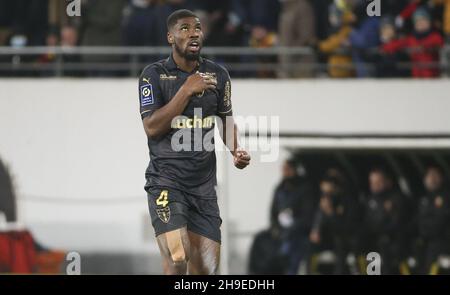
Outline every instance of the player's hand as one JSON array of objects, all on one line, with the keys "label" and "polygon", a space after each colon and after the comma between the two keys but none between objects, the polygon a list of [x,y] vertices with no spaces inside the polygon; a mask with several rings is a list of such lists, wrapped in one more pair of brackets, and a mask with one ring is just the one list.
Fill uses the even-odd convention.
[{"label": "player's hand", "polygon": [[250,156],[245,150],[241,149],[237,149],[235,153],[234,154],[233,160],[235,167],[237,167],[239,169],[243,169],[250,164],[250,160],[251,158]]},{"label": "player's hand", "polygon": [[212,77],[212,76],[199,73],[197,73],[188,77],[183,86],[184,87],[188,90],[190,95],[194,95],[203,94],[205,90],[209,90],[208,89],[212,90],[216,89],[217,85],[217,80]]}]

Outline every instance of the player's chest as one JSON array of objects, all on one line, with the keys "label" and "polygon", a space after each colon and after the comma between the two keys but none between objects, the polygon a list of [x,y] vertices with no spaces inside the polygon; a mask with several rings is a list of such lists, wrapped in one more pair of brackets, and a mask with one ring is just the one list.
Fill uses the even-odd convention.
[{"label": "player's chest", "polygon": [[[206,90],[204,93],[192,96],[188,104],[183,113],[183,115],[191,117],[201,111],[204,116],[209,116],[217,114],[217,104],[219,96],[219,92],[216,90]],[[176,75],[164,77],[160,81],[161,88],[163,96],[165,103],[169,103],[177,93],[181,87],[182,87],[189,75],[187,74],[180,74]]]}]

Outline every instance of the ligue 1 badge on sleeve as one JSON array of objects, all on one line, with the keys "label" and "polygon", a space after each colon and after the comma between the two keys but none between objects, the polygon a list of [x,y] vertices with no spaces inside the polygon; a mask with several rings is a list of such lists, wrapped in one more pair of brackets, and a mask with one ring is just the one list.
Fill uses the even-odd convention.
[{"label": "ligue 1 badge on sleeve", "polygon": [[148,84],[141,86],[140,92],[141,91],[140,95],[141,101],[141,105],[142,107],[153,104],[154,102],[152,85],[151,84]]}]

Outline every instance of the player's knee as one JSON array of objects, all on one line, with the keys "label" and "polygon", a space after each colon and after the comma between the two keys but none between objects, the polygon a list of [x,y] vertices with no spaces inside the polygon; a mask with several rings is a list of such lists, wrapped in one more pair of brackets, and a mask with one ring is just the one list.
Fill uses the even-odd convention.
[{"label": "player's knee", "polygon": [[174,264],[178,265],[187,263],[189,259],[187,251],[188,247],[184,241],[183,237],[179,230],[174,232],[170,233],[168,233],[166,237],[168,249],[170,254],[171,259]]},{"label": "player's knee", "polygon": [[188,262],[188,258],[185,252],[184,251],[182,252],[178,252],[172,253],[171,258],[174,264],[177,265],[186,264]]},{"label": "player's knee", "polygon": [[170,248],[169,249],[172,261],[176,264],[184,263],[185,261],[187,264],[188,259],[188,256],[182,243],[180,243],[178,247]]}]

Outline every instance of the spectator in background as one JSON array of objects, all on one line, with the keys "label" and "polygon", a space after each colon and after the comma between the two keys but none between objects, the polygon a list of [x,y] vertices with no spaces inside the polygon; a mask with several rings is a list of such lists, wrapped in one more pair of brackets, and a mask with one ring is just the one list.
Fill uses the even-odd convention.
[{"label": "spectator in background", "polygon": [[[69,25],[64,25],[61,29],[60,44],[63,48],[68,49],[78,46],[79,41],[79,37],[78,30],[75,26],[67,24]],[[66,65],[64,72],[64,76],[69,76],[76,77],[81,76],[81,72],[74,69],[69,69],[72,67],[78,65],[81,59],[80,55],[71,54],[63,56],[63,61]]]},{"label": "spectator in background", "polygon": [[156,40],[156,44],[159,46],[164,46],[168,44],[167,37],[167,24],[166,22],[169,15],[173,12],[179,9],[183,9],[187,8],[193,11],[196,10],[189,6],[188,6],[186,0],[165,0],[160,4],[156,6],[154,13],[155,20]]},{"label": "spectator in background", "polygon": [[11,36],[10,40],[14,42],[17,37],[24,37],[24,45],[29,46],[41,46],[46,44],[47,33],[49,29],[48,24],[48,0],[17,0],[15,1],[7,1],[11,4],[5,6],[7,15],[5,17],[11,29]]},{"label": "spectator in background", "polygon": [[[278,21],[280,6],[279,0],[232,0],[232,4],[231,8],[234,16],[235,16],[235,24],[242,27],[244,37],[241,44],[244,46],[250,46],[256,48],[263,48],[275,46],[277,42]],[[276,59],[269,57],[263,57],[253,58],[246,56],[243,61],[254,61],[262,63],[269,62],[276,62]],[[274,72],[263,69],[256,72],[256,76],[261,77],[271,77],[275,76]]]},{"label": "spectator in background", "polygon": [[[359,26],[353,29],[349,36],[349,41],[352,52],[352,60],[355,65],[356,75],[359,78],[365,78],[373,75],[370,68],[366,67],[368,62],[373,62],[374,53],[369,50],[378,47],[380,43],[379,37],[380,17],[368,17],[364,8],[364,13],[360,17],[360,21]],[[368,1],[362,0],[358,1],[357,5],[366,8]]]},{"label": "spectator in background", "polygon": [[248,45],[258,47],[265,47],[274,45],[276,33],[278,28],[278,19],[280,7],[279,4],[279,0],[232,0],[232,4],[231,8],[237,17],[239,23],[247,33],[247,35],[243,41],[242,45]]},{"label": "spectator in background", "polygon": [[350,272],[347,266],[347,258],[350,253],[356,254],[356,230],[358,222],[357,217],[358,209],[353,197],[346,192],[344,186],[338,178],[329,175],[320,180],[320,192],[321,190],[320,204],[315,216],[315,220],[311,231],[310,238],[311,242],[318,248],[325,249],[329,248],[335,253],[336,257],[333,274],[346,274]]},{"label": "spectator in background", "polygon": [[[316,40],[314,11],[309,0],[281,0],[282,6],[282,10],[279,21],[279,46],[293,47],[310,46],[315,44]],[[277,75],[281,78],[304,77],[313,77],[313,64],[315,60],[314,55],[304,55],[300,56],[284,55],[280,55],[279,58],[283,70]]]},{"label": "spectator in background", "polygon": [[286,269],[286,257],[281,252],[281,244],[282,242],[279,230],[272,225],[271,227],[256,234],[250,249],[248,270],[248,274],[253,275],[279,275],[284,273]]},{"label": "spectator in background", "polygon": [[[45,46],[47,43],[47,34],[49,30],[48,21],[48,0],[18,0],[14,1],[4,0],[0,0],[0,40],[4,45],[16,48],[22,48],[28,46]],[[7,55],[0,56],[0,63],[10,63],[13,65],[11,70],[0,70],[0,76],[35,76],[36,71],[20,69],[16,66],[25,63],[34,63],[39,56],[21,55],[18,54],[13,56]]]},{"label": "spectator in background", "polygon": [[349,44],[348,39],[352,30],[352,25],[355,21],[355,15],[348,9],[340,8],[334,3],[329,6],[329,19],[331,32],[328,38],[322,41],[317,45],[321,53],[328,55],[328,72],[330,77],[337,78],[345,78],[354,76],[354,71],[351,56],[349,52]]},{"label": "spectator in background", "polygon": [[[50,50],[49,52],[40,56],[37,61],[41,68],[48,67],[49,69],[41,72],[41,76],[57,76],[57,74],[61,74],[65,76],[79,76],[80,72],[66,69],[75,66],[80,62],[80,58],[78,55],[68,54],[60,56],[60,59],[58,60],[56,55]],[[56,27],[52,27],[48,34],[47,39],[47,46],[53,47],[57,46],[61,46],[67,49],[73,48],[78,45],[78,32],[76,27],[72,25],[63,25],[60,30]],[[62,67],[57,66],[57,62],[62,62],[66,66]],[[56,72],[61,71],[63,72]]]},{"label": "spectator in background", "polygon": [[[122,14],[126,0],[116,0],[112,1],[104,0],[86,0],[81,7],[82,11],[81,17],[82,19],[82,31],[81,46],[117,46],[121,44],[121,34]],[[99,55],[84,55],[82,58],[83,62],[88,63],[97,63],[107,65],[107,63],[112,63],[120,61],[121,58],[117,56]],[[95,75],[99,74],[103,74],[107,75],[112,73],[105,70],[98,71],[100,72],[90,73]]]},{"label": "spectator in background", "polygon": [[112,1],[104,0],[86,0],[82,6],[82,21],[83,31],[81,43],[84,46],[115,46],[121,44],[120,35],[122,19],[122,13],[124,8],[125,0],[119,0]]},{"label": "spectator in background", "polygon": [[395,19],[395,24],[398,29],[401,30],[403,29],[404,31],[408,32],[412,30],[412,28],[410,20],[412,16],[415,11],[420,5],[421,0],[410,0],[403,3],[398,3],[402,6],[397,6],[398,9],[394,12],[395,11],[390,11],[390,13],[396,16]]},{"label": "spectator in background", "polygon": [[413,77],[420,78],[429,78],[438,77],[440,73],[438,64],[439,60],[439,50],[443,45],[443,38],[439,33],[432,30],[430,15],[425,8],[420,8],[415,11],[413,16],[414,28],[414,33],[407,37],[392,41],[382,46],[383,52],[387,54],[393,54],[402,50],[407,50],[411,61],[413,64],[411,73]]},{"label": "spectator in background", "polygon": [[201,20],[202,25],[206,22],[208,26],[208,34],[205,40],[205,46],[232,46],[236,42],[230,39],[234,38],[229,35],[225,28],[229,20],[229,14],[231,7],[231,0],[212,1],[208,0],[191,0],[190,4],[193,10],[198,13],[199,12],[204,15],[204,20]]},{"label": "spectator in background", "polygon": [[[49,29],[49,30],[46,37],[46,46],[51,47],[59,46],[60,42],[60,37],[59,30],[57,27],[53,27]],[[49,53],[41,55],[38,60],[39,63],[44,64],[51,63],[55,60],[55,56],[53,53],[49,52]]]},{"label": "spectator in background", "polygon": [[437,1],[442,3],[444,7],[443,20],[443,29],[446,39],[446,41],[449,45],[450,43],[450,0],[439,0]]},{"label": "spectator in background", "polygon": [[364,201],[364,228],[362,240],[365,243],[364,248],[366,254],[370,252],[378,252],[382,258],[381,267],[381,274],[390,274],[407,273],[404,262],[405,256],[405,241],[404,232],[406,225],[406,214],[405,210],[407,207],[403,196],[393,188],[393,183],[392,179],[384,170],[378,169],[373,169],[369,175],[369,184],[370,194]]},{"label": "spectator in background", "polygon": [[122,36],[124,45],[129,46],[153,46],[157,44],[157,38],[156,40],[157,33],[155,21],[155,0],[131,0],[128,4],[124,11],[123,28],[123,32]]},{"label": "spectator in background", "polygon": [[313,5],[315,22],[315,30],[317,37],[318,40],[322,40],[327,38],[328,37],[329,27],[329,17],[328,13],[329,11],[329,7],[333,1],[334,0],[312,0],[311,3]]},{"label": "spectator in background", "polygon": [[[442,26],[446,44],[450,46],[450,0],[435,0],[435,3],[443,6],[443,24]],[[450,51],[447,51],[445,56],[447,63],[447,76],[450,76]]]},{"label": "spectator in background", "polygon": [[419,243],[420,251],[419,256],[420,274],[438,274],[438,268],[437,261],[440,254],[450,254],[449,247],[449,237],[450,231],[448,225],[450,218],[450,202],[448,189],[444,186],[444,179],[442,171],[438,167],[432,166],[426,170],[423,181],[426,192],[419,202],[418,215]]},{"label": "spectator in background", "polygon": [[315,206],[314,191],[307,179],[298,175],[295,162],[288,160],[283,165],[282,171],[283,177],[282,181],[276,188],[271,208],[271,224],[280,231],[281,245],[281,250],[287,260],[287,267],[286,274],[298,274],[300,263],[307,260],[309,256],[309,233],[311,228]]},{"label": "spectator in background", "polygon": [[10,33],[11,16],[10,7],[12,4],[12,2],[7,0],[0,0],[0,46],[5,46]]},{"label": "spectator in background", "polygon": [[[410,32],[414,30],[413,16],[417,9],[421,8],[425,8],[429,11],[431,19],[432,26],[439,30],[442,30],[442,13],[441,15],[442,9],[439,9],[437,4],[443,4],[443,0],[413,0],[405,1],[407,0],[399,1],[394,0],[397,2],[397,5],[388,5],[390,15],[391,14],[396,15],[395,22],[398,29],[400,29],[404,32]],[[401,9],[397,8],[401,7]]]},{"label": "spectator in background", "polygon": [[61,46],[65,48],[70,48],[74,47],[78,45],[79,37],[77,28],[71,25],[66,25],[61,28]]},{"label": "spectator in background", "polygon": [[[375,58],[376,76],[380,78],[401,77],[405,77],[409,76],[410,71],[403,69],[400,65],[400,63],[408,61],[408,56],[405,52],[400,51],[390,54],[382,54],[378,53]],[[397,33],[394,18],[389,16],[387,16],[382,18],[380,26],[380,33],[379,31],[381,46],[388,44],[397,39]]]}]

